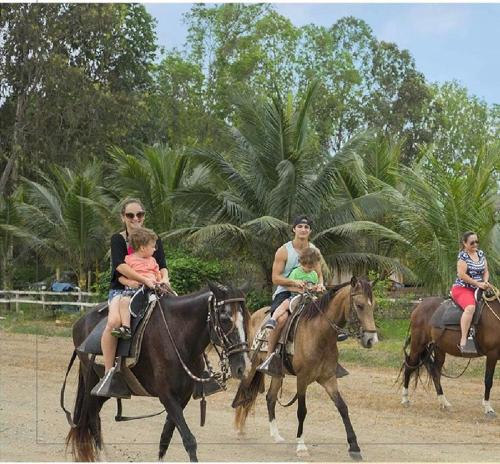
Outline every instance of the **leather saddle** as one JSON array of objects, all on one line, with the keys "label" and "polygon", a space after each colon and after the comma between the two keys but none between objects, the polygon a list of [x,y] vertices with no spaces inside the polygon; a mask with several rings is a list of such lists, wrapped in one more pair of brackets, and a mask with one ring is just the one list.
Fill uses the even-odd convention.
[{"label": "leather saddle", "polygon": [[[131,317],[131,324],[132,338],[128,340],[119,339],[117,347],[116,356],[129,357],[134,338],[138,330],[140,324],[144,318],[151,299],[156,298],[155,294],[146,290],[141,287],[133,296],[130,303],[130,310],[133,317]],[[102,355],[101,342],[102,335],[107,323],[107,315],[105,315],[76,350],[80,352],[91,354]],[[97,307],[95,311],[107,314],[108,308],[107,302]]]},{"label": "leather saddle", "polygon": [[[463,311],[453,300],[451,297],[441,303],[432,316],[430,322],[433,327],[441,329],[460,331],[460,322]],[[475,327],[479,322],[484,304],[481,304],[481,294],[476,292],[476,306],[471,325],[471,327]]]}]

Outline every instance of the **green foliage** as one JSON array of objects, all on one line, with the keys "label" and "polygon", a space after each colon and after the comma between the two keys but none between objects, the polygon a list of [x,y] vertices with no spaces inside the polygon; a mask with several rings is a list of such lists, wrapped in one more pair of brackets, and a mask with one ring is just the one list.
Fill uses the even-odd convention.
[{"label": "green foliage", "polygon": [[55,163],[70,166],[80,159],[87,160],[103,151],[108,144],[117,143],[124,144],[131,143],[135,128],[143,121],[145,112],[141,100],[151,81],[150,69],[156,53],[154,22],[142,4],[62,4],[3,4],[0,19],[0,85],[2,92],[0,102],[0,150],[13,160],[15,165],[12,171],[13,191],[17,183],[17,172],[31,176],[36,169]]},{"label": "green foliage", "polygon": [[249,311],[252,313],[263,307],[270,305],[272,300],[272,294],[269,290],[263,289],[255,289],[250,291],[246,295],[246,305]]},{"label": "green foliage", "polygon": [[184,256],[177,256],[168,259],[168,266],[171,284],[178,294],[182,295],[196,291],[206,286],[209,280],[219,281],[223,281],[225,277],[225,273],[224,268],[220,262],[213,260],[206,260],[196,257],[188,255]]},{"label": "green foliage", "polygon": [[91,291],[98,294],[99,301],[107,300],[109,291],[109,287],[111,279],[111,269],[109,268],[104,271],[98,273],[94,282],[91,287]]}]

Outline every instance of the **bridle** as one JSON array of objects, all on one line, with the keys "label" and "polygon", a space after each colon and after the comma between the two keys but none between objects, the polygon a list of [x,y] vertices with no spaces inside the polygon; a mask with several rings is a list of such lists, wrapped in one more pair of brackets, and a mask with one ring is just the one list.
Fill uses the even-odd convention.
[{"label": "bridle", "polygon": [[[342,327],[330,319],[321,308],[320,308],[315,300],[311,298],[311,302],[313,306],[327,321],[332,329],[340,333],[359,339],[363,336],[364,333],[376,333],[376,330],[367,330],[363,329],[354,304],[354,296],[363,295],[365,294],[362,292],[354,292],[354,288],[351,288],[349,295],[350,300],[349,307],[349,311],[347,315],[346,322],[347,328]],[[309,296],[307,292],[303,294]]]},{"label": "bridle", "polygon": [[232,343],[229,337],[236,329],[234,322],[228,332],[224,332],[220,318],[220,309],[231,303],[244,303],[246,298],[240,297],[236,297],[223,300],[217,301],[213,293],[208,297],[209,312],[208,310],[207,322],[209,329],[210,342],[216,347],[221,347],[223,351],[228,358],[236,354],[244,352],[249,352],[248,344],[246,340],[238,343]]},{"label": "bridle", "polygon": [[[208,300],[208,308],[207,323],[210,341],[214,347],[219,357],[222,372],[219,374],[213,372],[209,365],[209,377],[201,378],[193,374],[182,358],[171,332],[165,316],[163,307],[161,303],[161,299],[158,294],[158,303],[160,307],[160,312],[169,337],[171,341],[177,356],[183,368],[188,376],[195,381],[202,383],[209,383],[213,377],[220,383],[224,384],[228,377],[229,369],[228,365],[230,356],[249,351],[247,341],[243,342],[231,344],[229,336],[235,329],[235,324],[233,323],[231,328],[228,332],[224,332],[220,318],[220,309],[227,304],[236,302],[241,303],[246,300],[242,297],[231,298],[225,300],[217,301],[214,294],[211,291]],[[221,352],[216,348],[221,347]]]}]

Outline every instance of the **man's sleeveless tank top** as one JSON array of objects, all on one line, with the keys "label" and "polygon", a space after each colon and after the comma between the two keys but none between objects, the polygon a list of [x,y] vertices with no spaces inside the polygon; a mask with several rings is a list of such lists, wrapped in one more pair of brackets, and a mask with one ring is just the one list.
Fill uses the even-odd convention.
[{"label": "man's sleeveless tank top", "polygon": [[[292,241],[288,241],[284,246],[287,251],[287,259],[284,270],[281,275],[287,278],[294,269],[299,266],[299,255],[297,251],[293,246]],[[273,300],[276,296],[276,295],[285,291],[289,291],[288,288],[280,285],[278,285],[273,295]],[[309,247],[316,248],[310,241],[309,243]]]}]

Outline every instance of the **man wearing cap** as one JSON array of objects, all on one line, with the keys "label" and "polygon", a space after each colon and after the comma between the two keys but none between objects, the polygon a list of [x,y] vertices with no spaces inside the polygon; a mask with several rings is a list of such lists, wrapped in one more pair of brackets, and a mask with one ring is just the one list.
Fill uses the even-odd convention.
[{"label": "man wearing cap", "polygon": [[[289,298],[291,294],[289,287],[295,287],[304,288],[305,282],[294,280],[288,278],[293,269],[299,266],[299,255],[301,251],[309,247],[318,248],[309,241],[312,228],[312,221],[310,217],[306,215],[302,215],[295,218],[293,222],[292,232],[294,233],[294,238],[280,247],[275,254],[272,271],[272,278],[273,284],[277,286],[270,309],[272,315],[282,302]],[[276,348],[282,330],[288,318],[289,313],[287,312],[276,321],[273,321],[268,341],[268,358],[257,368],[260,372],[279,377],[283,376],[283,372],[282,361]],[[321,291],[325,290],[322,272],[320,262],[315,269],[319,279],[316,290]],[[348,374],[345,369],[343,375]]]}]

